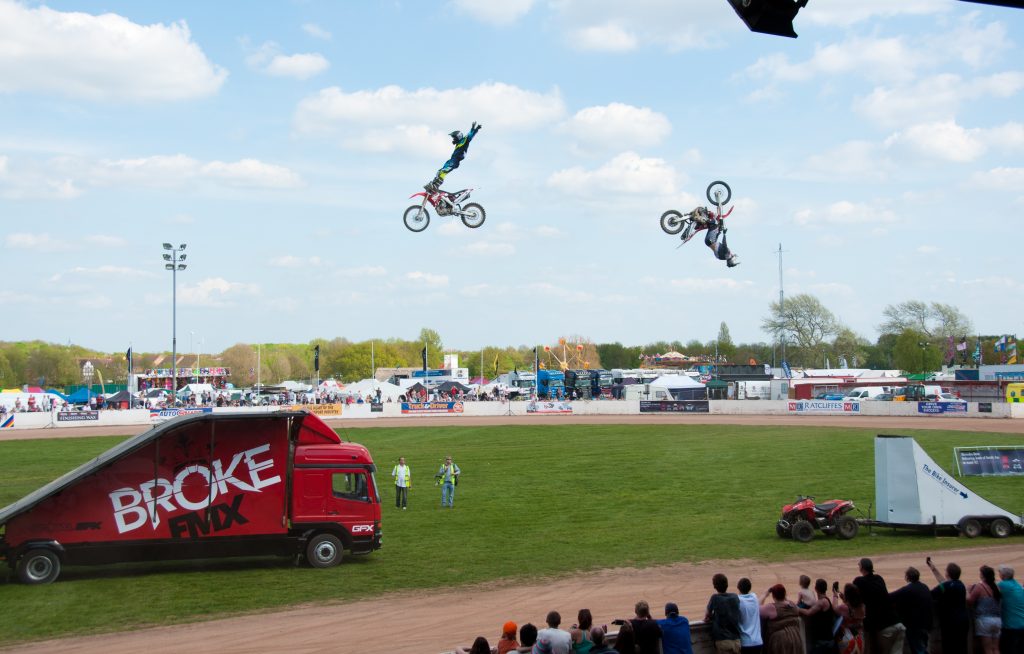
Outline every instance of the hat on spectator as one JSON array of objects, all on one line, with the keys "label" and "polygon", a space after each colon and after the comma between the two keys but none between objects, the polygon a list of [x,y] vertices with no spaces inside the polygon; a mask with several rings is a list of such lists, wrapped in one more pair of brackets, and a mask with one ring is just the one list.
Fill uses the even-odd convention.
[{"label": "hat on spectator", "polygon": [[667,616],[678,615],[679,611],[677,605],[672,602],[668,602],[665,606],[665,615]]},{"label": "hat on spectator", "polygon": [[534,650],[535,654],[553,654],[552,644],[547,636],[538,638],[534,646]]},{"label": "hat on spectator", "polygon": [[512,621],[507,621],[503,626],[502,631],[503,635],[508,636],[515,637],[518,627],[516,623]]}]

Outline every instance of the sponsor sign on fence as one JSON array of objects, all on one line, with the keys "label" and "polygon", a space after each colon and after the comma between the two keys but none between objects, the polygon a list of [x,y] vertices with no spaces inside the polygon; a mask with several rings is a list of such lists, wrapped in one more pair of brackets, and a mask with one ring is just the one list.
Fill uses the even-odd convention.
[{"label": "sponsor sign on fence", "polygon": [[918,413],[925,414],[964,413],[967,413],[967,402],[918,402]]},{"label": "sponsor sign on fence", "polygon": [[337,417],[342,415],[342,405],[338,403],[331,404],[309,404],[293,405],[288,408],[295,411],[304,410],[320,417]]},{"label": "sponsor sign on fence", "polygon": [[66,411],[57,413],[57,422],[64,422],[99,421],[99,411],[88,410],[90,411]]},{"label": "sponsor sign on fence", "polygon": [[665,400],[653,401],[641,400],[639,409],[641,413],[673,412],[684,413],[709,413],[709,401],[705,400]]},{"label": "sponsor sign on fence", "polygon": [[14,428],[14,414],[0,418],[0,429],[7,428]]},{"label": "sponsor sign on fence", "polygon": [[403,402],[401,405],[401,414],[423,414],[427,415],[436,414],[462,414],[464,411],[464,406],[462,402]]},{"label": "sponsor sign on fence", "polygon": [[860,414],[860,402],[854,401],[832,400],[799,400],[788,402],[788,411],[800,414],[825,413],[833,413],[856,414]]},{"label": "sponsor sign on fence", "polygon": [[383,413],[383,403],[379,403],[371,402],[370,407],[371,405],[371,413]]},{"label": "sponsor sign on fence", "polygon": [[974,475],[1024,476],[1024,448],[1012,446],[1000,447],[975,447],[955,448],[955,454],[959,476]]},{"label": "sponsor sign on fence", "polygon": [[573,412],[571,403],[567,402],[553,401],[532,401],[527,404],[526,409],[527,413],[538,414],[572,414]]},{"label": "sponsor sign on fence", "polygon": [[170,419],[182,415],[190,415],[204,413],[213,413],[212,407],[195,407],[193,408],[178,408],[150,409],[150,419],[153,421],[161,421]]}]

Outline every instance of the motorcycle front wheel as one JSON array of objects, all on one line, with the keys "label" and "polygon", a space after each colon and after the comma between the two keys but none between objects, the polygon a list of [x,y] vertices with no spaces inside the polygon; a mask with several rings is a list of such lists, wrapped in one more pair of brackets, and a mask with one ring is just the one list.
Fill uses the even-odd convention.
[{"label": "motorcycle front wheel", "polygon": [[670,210],[661,215],[660,221],[660,225],[663,231],[671,235],[679,234],[683,229],[687,222],[679,211],[674,210]]},{"label": "motorcycle front wheel", "polygon": [[461,220],[468,228],[478,228],[485,222],[486,215],[483,207],[476,203],[468,203],[462,210]]},{"label": "motorcycle front wheel", "polygon": [[731,189],[728,184],[723,181],[714,181],[708,185],[706,192],[706,196],[708,200],[712,205],[727,204],[731,198]]},{"label": "motorcycle front wheel", "polygon": [[406,209],[403,218],[404,224],[410,231],[417,232],[421,232],[426,229],[430,221],[430,216],[428,211],[423,205],[413,205]]}]

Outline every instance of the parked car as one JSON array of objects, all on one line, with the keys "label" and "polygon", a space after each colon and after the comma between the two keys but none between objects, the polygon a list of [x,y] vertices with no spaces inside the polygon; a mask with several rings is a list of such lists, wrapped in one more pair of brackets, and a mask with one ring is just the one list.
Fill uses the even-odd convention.
[{"label": "parked car", "polygon": [[935,401],[947,402],[951,402],[966,403],[966,401],[956,396],[951,393],[940,393]]},{"label": "parked car", "polygon": [[893,397],[892,393],[882,393],[878,395],[871,399],[877,401],[892,401]]}]

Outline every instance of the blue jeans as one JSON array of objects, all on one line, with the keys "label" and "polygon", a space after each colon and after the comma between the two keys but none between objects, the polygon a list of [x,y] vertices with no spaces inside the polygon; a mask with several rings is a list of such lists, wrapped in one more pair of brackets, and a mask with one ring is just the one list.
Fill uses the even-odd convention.
[{"label": "blue jeans", "polygon": [[454,502],[455,488],[453,482],[444,482],[442,485],[442,506],[446,506],[453,507]]}]

